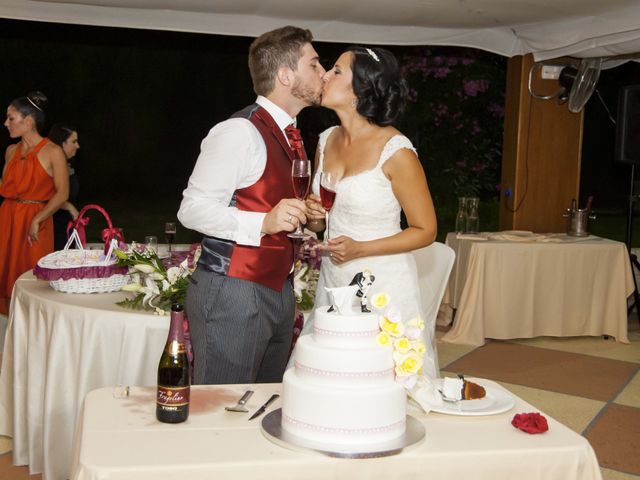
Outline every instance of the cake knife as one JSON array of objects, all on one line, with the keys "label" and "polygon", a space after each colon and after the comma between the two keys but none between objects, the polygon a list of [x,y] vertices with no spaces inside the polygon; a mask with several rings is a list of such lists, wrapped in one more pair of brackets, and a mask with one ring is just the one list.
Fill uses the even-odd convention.
[{"label": "cake knife", "polygon": [[252,420],[257,417],[264,413],[267,407],[274,401],[278,398],[279,398],[279,394],[273,394],[248,420]]}]

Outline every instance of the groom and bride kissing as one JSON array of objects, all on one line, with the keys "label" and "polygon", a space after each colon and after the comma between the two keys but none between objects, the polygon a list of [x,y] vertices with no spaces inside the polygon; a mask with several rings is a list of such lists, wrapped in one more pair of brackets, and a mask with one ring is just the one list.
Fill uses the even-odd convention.
[{"label": "groom and bride kissing", "polygon": [[[177,214],[184,227],[203,233],[202,252],[186,296],[194,355],[194,384],[280,383],[289,358],[294,322],[295,300],[291,282],[295,243],[286,235],[301,225],[316,233],[325,230],[325,213],[318,194],[321,172],[331,172],[338,178],[336,198],[330,212],[331,239],[318,247],[328,252],[323,258],[315,305],[329,304],[325,289],[346,286],[358,271],[371,270],[377,279],[369,294],[384,290],[401,309],[404,319],[421,315],[421,299],[412,251],[434,242],[436,234],[436,216],[424,171],[411,141],[393,126],[404,109],[408,91],[393,53],[381,48],[348,47],[328,72],[321,65],[309,30],[288,26],[262,34],[250,46],[248,60],[256,101],[213,127],[204,140]],[[324,131],[318,139],[311,192],[305,200],[296,200],[291,177],[293,155],[305,155],[303,149],[294,150],[299,138],[295,116],[307,106],[322,106],[335,111],[341,123]],[[426,327],[425,375],[437,376],[436,343]],[[303,334],[312,331],[313,313],[304,325]],[[401,229],[400,214],[404,212],[408,227]]]}]

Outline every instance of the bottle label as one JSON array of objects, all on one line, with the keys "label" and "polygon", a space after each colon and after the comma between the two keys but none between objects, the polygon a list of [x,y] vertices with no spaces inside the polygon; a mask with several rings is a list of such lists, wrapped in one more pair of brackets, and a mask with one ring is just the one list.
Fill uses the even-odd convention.
[{"label": "bottle label", "polygon": [[182,387],[175,387],[158,385],[157,392],[157,404],[167,407],[175,407],[187,405],[189,404],[190,396],[190,386]]},{"label": "bottle label", "polygon": [[175,340],[168,342],[168,343],[165,349],[166,352],[173,356],[175,356],[182,353],[186,353],[186,348],[184,343],[176,340]]}]

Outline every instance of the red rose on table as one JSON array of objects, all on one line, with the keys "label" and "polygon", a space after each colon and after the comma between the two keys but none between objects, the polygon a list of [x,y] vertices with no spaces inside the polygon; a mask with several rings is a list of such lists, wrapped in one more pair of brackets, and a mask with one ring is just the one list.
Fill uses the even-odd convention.
[{"label": "red rose on table", "polygon": [[534,434],[546,432],[549,427],[545,417],[538,413],[523,413],[521,414],[516,414],[512,420],[512,425],[517,428],[530,434]]}]

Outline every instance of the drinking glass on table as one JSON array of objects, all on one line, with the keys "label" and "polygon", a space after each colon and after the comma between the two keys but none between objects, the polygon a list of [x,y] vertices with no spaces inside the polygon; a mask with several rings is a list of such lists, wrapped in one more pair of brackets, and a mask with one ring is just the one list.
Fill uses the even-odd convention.
[{"label": "drinking glass on table", "polygon": [[[301,159],[294,159],[292,163],[292,179],[294,194],[297,199],[303,201],[307,195],[309,189],[311,169],[311,165],[309,160]],[[303,232],[300,222],[298,222],[295,232],[287,234],[288,238],[305,239],[309,238],[309,235]]]},{"label": "drinking glass on table", "polygon": [[174,241],[176,233],[176,223],[172,222],[167,222],[166,221],[164,230],[166,242],[167,241],[169,254],[171,254],[171,246]]},{"label": "drinking glass on table", "polygon": [[329,224],[329,212],[334,204],[338,179],[336,174],[332,172],[321,172],[320,183],[320,191],[321,203],[326,212],[325,216],[326,230],[325,241],[329,239],[330,235]]},{"label": "drinking glass on table", "polygon": [[155,252],[153,253],[158,253],[158,238],[155,236],[145,236],[145,249],[151,251]]}]

